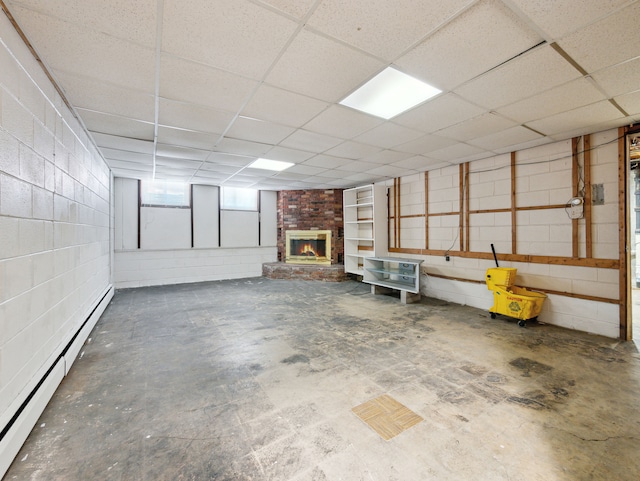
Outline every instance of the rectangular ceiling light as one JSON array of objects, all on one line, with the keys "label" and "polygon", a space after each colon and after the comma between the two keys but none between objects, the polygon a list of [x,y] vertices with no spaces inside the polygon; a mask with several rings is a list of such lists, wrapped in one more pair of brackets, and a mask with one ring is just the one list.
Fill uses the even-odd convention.
[{"label": "rectangular ceiling light", "polygon": [[294,165],[293,163],[281,161],[272,160],[263,158],[259,158],[246,167],[251,168],[266,170],[277,171],[282,171],[289,168]]},{"label": "rectangular ceiling light", "polygon": [[389,119],[415,106],[440,93],[442,91],[391,67],[388,67],[339,103],[384,119]]}]

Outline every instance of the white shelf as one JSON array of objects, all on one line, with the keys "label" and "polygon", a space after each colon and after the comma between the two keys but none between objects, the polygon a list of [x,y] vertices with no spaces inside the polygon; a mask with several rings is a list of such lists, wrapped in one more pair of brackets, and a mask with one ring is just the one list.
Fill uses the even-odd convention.
[{"label": "white shelf", "polygon": [[366,257],[387,255],[387,240],[388,236],[387,227],[387,188],[383,185],[372,184],[349,189],[344,189],[343,194],[344,234],[344,256],[345,272],[364,276],[363,261]]},{"label": "white shelf", "polygon": [[386,257],[366,257],[364,260],[364,273],[363,282],[378,286],[409,292],[419,294],[419,266],[424,261],[410,259]]}]

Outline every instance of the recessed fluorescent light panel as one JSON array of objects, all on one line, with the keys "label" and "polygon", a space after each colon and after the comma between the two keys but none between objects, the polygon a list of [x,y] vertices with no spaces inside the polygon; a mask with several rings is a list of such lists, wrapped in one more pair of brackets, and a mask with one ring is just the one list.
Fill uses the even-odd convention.
[{"label": "recessed fluorescent light panel", "polygon": [[259,169],[275,171],[282,171],[289,168],[294,165],[293,163],[281,161],[272,160],[263,158],[259,158],[249,165],[248,168],[252,168]]},{"label": "recessed fluorescent light panel", "polygon": [[384,119],[389,119],[419,104],[440,93],[442,91],[391,67],[388,67],[339,103]]}]

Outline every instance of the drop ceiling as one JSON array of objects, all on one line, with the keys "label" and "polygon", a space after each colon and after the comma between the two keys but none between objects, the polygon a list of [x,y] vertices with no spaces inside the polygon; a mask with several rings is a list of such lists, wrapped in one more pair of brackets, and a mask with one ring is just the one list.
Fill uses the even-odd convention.
[{"label": "drop ceiling", "polygon": [[[629,124],[640,121],[640,36],[637,29],[640,1],[616,0],[393,0],[35,0],[0,0],[0,4],[14,19],[81,119],[116,176],[149,179],[153,178],[271,190],[341,188],[408,175]],[[440,95],[387,121],[338,105],[342,99],[389,65],[443,90]],[[246,167],[259,157],[292,162],[296,165],[280,173]]]}]

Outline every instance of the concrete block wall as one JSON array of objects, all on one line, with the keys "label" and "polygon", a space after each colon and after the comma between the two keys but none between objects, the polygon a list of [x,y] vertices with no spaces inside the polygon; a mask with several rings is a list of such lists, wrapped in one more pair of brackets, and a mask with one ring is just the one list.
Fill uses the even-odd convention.
[{"label": "concrete block wall", "polygon": [[155,285],[176,284],[241,278],[258,277],[262,275],[262,263],[274,262],[277,254],[277,247],[271,247],[235,248],[223,248],[201,249],[116,251],[115,256],[115,285],[119,288],[128,288]]},{"label": "concrete block wall", "polygon": [[[516,207],[559,206],[555,208],[518,210],[516,214],[517,255],[573,257],[572,221],[563,207],[576,191],[572,174],[572,149],[570,140],[536,147],[515,153],[516,173]],[[549,264],[500,261],[500,267],[517,267],[516,285],[554,292],[549,297],[540,317],[541,321],[612,337],[619,336],[619,274],[617,269]],[[401,248],[414,249],[414,253],[396,252],[391,255],[423,259],[421,289],[426,295],[486,309],[493,304],[492,294],[484,284],[486,269],[496,266],[493,260],[451,255],[449,262],[443,256],[416,254],[415,250],[425,249],[424,238],[419,236],[425,221],[418,210],[420,198],[424,199],[424,179],[414,175],[401,179],[401,214],[417,216],[401,220]],[[618,169],[617,130],[591,134],[591,184],[604,184],[605,205],[592,205],[592,246],[594,258],[618,260]],[[469,210],[511,209],[511,155],[507,154],[469,163]],[[473,213],[469,215],[469,253],[489,253],[493,243],[498,253],[512,254],[512,228],[511,211]],[[459,208],[460,166],[452,166],[428,172],[428,214],[457,212]],[[460,250],[459,215],[430,215],[428,219],[429,250]],[[586,253],[586,224],[583,218],[579,223],[579,252],[583,257]],[[578,151],[585,148],[581,139]],[[580,165],[585,160],[580,154]]]},{"label": "concrete block wall", "polygon": [[[277,217],[276,213],[277,197],[275,192],[260,191],[261,212],[245,211],[218,211],[218,186],[193,185],[192,209],[182,209],[155,207],[141,207],[140,212],[140,234],[141,248],[137,249],[138,229],[138,180],[116,178],[114,191],[115,203],[114,223],[115,227],[114,282],[116,288],[124,288],[242,278],[262,276],[262,263],[275,261],[277,254],[276,239]],[[191,247],[192,230],[194,248]]]},{"label": "concrete block wall", "polygon": [[411,216],[400,220],[400,229],[401,247],[406,248],[420,248],[424,246],[425,242],[425,232],[424,219],[421,217],[411,217],[423,214],[425,202],[424,173],[403,177],[400,192],[400,201],[402,208],[402,216]]},{"label": "concrete block wall", "polygon": [[[99,301],[109,292],[111,284],[110,171],[81,125],[67,107],[33,56],[4,15],[0,15],[0,414],[0,427],[4,427],[45,374],[58,360],[62,352],[81,327]],[[3,443],[1,464],[7,460]],[[73,359],[66,359],[69,366]]]}]

